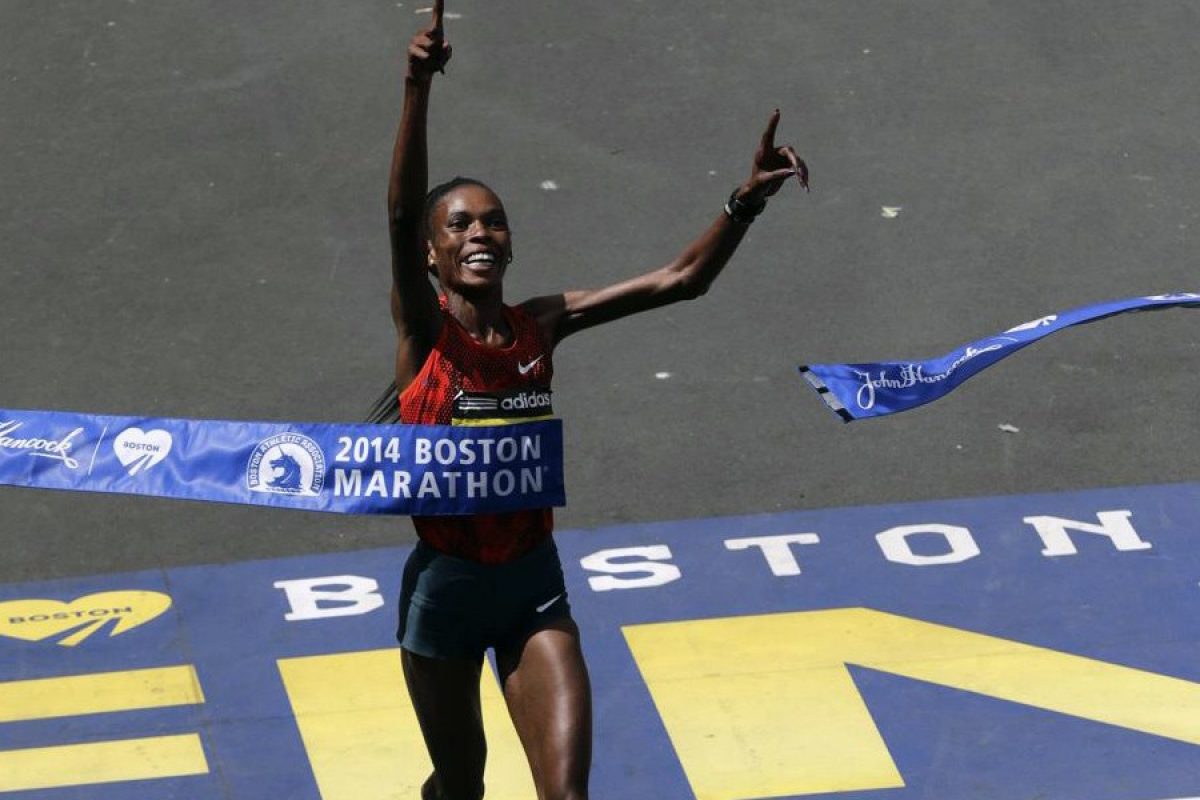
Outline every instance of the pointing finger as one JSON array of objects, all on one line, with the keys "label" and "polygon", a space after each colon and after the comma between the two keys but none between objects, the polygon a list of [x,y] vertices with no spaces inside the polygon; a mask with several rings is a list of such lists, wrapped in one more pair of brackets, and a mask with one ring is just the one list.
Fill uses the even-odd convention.
[{"label": "pointing finger", "polygon": [[433,7],[433,21],[432,30],[439,34],[443,31],[444,6],[445,6],[444,0],[435,0]]},{"label": "pointing finger", "polygon": [[775,109],[770,118],[766,129],[763,134],[761,143],[764,153],[768,153],[775,150],[774,140],[776,131],[780,117],[780,109]]}]

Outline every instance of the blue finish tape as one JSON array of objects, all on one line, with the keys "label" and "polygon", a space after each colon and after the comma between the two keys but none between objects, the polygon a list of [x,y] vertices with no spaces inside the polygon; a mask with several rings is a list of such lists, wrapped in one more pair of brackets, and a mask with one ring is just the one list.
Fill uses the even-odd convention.
[{"label": "blue finish tape", "polygon": [[1178,307],[1200,307],[1200,293],[1176,293],[1114,301],[1082,307],[1032,320],[990,337],[967,344],[938,358],[922,361],[898,361],[850,364],[817,364],[801,366],[800,371],[828,406],[846,422],[902,412],[937,400],[977,373],[1026,346],[1067,327],[1093,322],[1122,313]]},{"label": "blue finish tape", "polygon": [[252,422],[105,416],[73,413],[0,409],[0,484],[49,489],[146,495],[193,500],[283,507],[335,513],[429,515],[501,512],[564,505],[565,497],[562,470],[562,428],[559,419],[498,426],[365,425]]}]

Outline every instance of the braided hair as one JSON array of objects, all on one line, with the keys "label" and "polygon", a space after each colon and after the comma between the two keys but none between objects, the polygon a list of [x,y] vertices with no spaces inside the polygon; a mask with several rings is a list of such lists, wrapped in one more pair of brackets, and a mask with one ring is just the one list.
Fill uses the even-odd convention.
[{"label": "braided hair", "polygon": [[397,424],[400,420],[400,412],[398,390],[394,378],[369,410],[366,420],[367,424]]}]

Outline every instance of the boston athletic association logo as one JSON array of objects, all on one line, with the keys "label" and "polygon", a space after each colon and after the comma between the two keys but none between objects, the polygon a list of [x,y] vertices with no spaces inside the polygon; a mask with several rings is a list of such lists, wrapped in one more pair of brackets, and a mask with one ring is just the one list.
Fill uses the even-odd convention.
[{"label": "boston athletic association logo", "polygon": [[249,461],[247,472],[247,484],[250,491],[303,496],[317,496],[322,488],[325,471],[325,457],[320,447],[310,437],[290,432],[276,435],[262,441],[256,448]]}]

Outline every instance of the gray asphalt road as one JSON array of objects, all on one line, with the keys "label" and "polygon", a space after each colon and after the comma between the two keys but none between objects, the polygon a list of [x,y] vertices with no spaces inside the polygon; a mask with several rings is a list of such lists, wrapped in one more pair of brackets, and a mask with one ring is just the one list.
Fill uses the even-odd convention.
[{"label": "gray asphalt road", "polygon": [[[1200,315],[1190,311],[1131,316],[1060,334],[985,373],[942,402],[895,418],[843,426],[803,387],[797,363],[927,357],[1033,317],[1092,301],[1200,288],[1193,251],[1200,224],[1196,131],[1200,129],[1200,4],[1193,2],[865,2],[538,2],[450,0],[454,61],[434,92],[433,176],[478,175],[498,188],[513,218],[517,258],[509,275],[508,298],[610,282],[665,262],[708,223],[743,173],[771,108],[785,110],[779,138],[793,142],[812,166],[813,192],[777,196],[722,279],[704,299],[578,335],[557,352],[556,408],[567,421],[569,502],[559,527],[947,497],[1193,480],[1200,474],[1196,427]],[[382,189],[400,100],[400,52],[425,15],[407,3],[3,0],[0,24],[0,406],[160,416],[357,421],[388,379],[392,350]],[[371,546],[408,540],[409,523],[139,499],[0,489],[0,580],[6,581]]]}]

